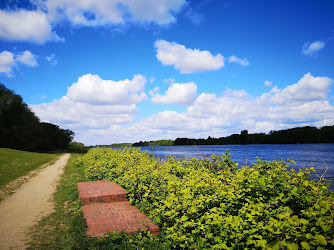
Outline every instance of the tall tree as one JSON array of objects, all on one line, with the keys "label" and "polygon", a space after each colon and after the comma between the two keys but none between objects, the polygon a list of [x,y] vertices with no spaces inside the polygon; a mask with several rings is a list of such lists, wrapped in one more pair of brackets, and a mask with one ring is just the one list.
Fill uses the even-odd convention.
[{"label": "tall tree", "polygon": [[23,101],[22,97],[5,87],[6,86],[0,83],[0,147],[6,147],[16,149],[35,151],[43,150],[66,149],[72,140],[74,133],[70,130],[64,130],[53,124],[47,123],[41,123],[38,118]]}]

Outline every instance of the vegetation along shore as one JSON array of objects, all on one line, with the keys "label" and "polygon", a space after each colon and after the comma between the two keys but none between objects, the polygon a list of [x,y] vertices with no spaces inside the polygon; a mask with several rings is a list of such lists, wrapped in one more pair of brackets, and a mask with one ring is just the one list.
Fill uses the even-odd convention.
[{"label": "vegetation along shore", "polygon": [[189,158],[178,159],[170,158],[165,161],[156,160],[151,154],[134,149],[125,149],[121,151],[109,149],[93,149],[76,161],[79,168],[84,168],[83,180],[104,180],[116,182],[129,192],[129,200],[158,225],[161,230],[160,235],[152,240],[157,248],[194,249],[206,249],[210,248],[225,249],[314,249],[329,249],[334,247],[334,236],[333,218],[334,197],[328,189],[328,184],[321,176],[319,180],[309,180],[309,176],[313,169],[287,170],[290,161],[264,161],[259,159],[252,167],[240,166],[233,162],[228,152],[218,156],[211,156],[212,160]]},{"label": "vegetation along shore", "polygon": [[210,136],[206,139],[202,138],[198,139],[190,138],[178,138],[174,140],[141,141],[134,143],[123,143],[107,145],[98,145],[102,147],[126,147],[133,146],[137,147],[146,146],[167,146],[190,145],[221,145],[244,144],[292,144],[315,143],[334,143],[334,125],[330,126],[324,126],[320,128],[312,127],[309,126],[292,128],[283,130],[271,131],[268,134],[264,133],[257,133],[249,134],[247,130],[243,130],[240,134],[233,134],[229,136],[216,138]]},{"label": "vegetation along shore", "polygon": [[[32,241],[28,244],[34,249],[139,249],[206,249],[210,248],[223,249],[332,249],[334,245],[333,209],[334,205],[334,197],[328,189],[329,184],[321,175],[319,180],[312,180],[308,178],[313,169],[303,169],[298,172],[293,170],[288,171],[289,161],[264,161],[259,159],[253,166],[238,166],[228,153],[216,156],[211,156],[212,160],[189,158],[176,159],[172,158],[162,161],[139,149],[129,148],[122,151],[109,149],[91,149],[86,155],[72,154],[59,183],[54,198],[56,209],[53,213],[43,219],[30,232]],[[160,227],[160,235],[155,237],[144,231],[131,235],[112,232],[103,238],[90,237],[86,236],[86,225],[81,210],[76,183],[91,180],[104,180],[116,182],[128,191],[129,200]],[[18,154],[23,151],[13,151]]]}]

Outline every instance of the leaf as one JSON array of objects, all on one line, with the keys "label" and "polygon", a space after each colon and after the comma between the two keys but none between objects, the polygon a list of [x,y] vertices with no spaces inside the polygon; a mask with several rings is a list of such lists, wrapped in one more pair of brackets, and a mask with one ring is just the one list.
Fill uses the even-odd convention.
[{"label": "leaf", "polygon": [[279,219],[282,219],[286,216],[284,214],[280,214],[278,215]]},{"label": "leaf", "polygon": [[300,218],[300,223],[304,225],[306,225],[310,222],[307,220],[302,218],[301,220]]},{"label": "leaf", "polygon": [[310,246],[309,245],[307,242],[301,242],[301,247],[302,245],[303,249],[310,250]]},{"label": "leaf", "polygon": [[172,202],[170,202],[166,201],[165,204],[169,209],[172,205]]},{"label": "leaf", "polygon": [[329,210],[324,209],[326,208],[321,208],[321,214],[327,214],[325,213]]},{"label": "leaf", "polygon": [[317,240],[317,241],[323,245],[327,245],[327,242],[324,236],[322,235],[317,235],[313,237]]},{"label": "leaf", "polygon": [[306,196],[306,198],[305,199],[309,202],[311,202],[313,198],[313,196]]},{"label": "leaf", "polygon": [[187,221],[188,219],[188,217],[184,215],[181,217],[181,221]]},{"label": "leaf", "polygon": [[298,245],[295,243],[289,244],[288,242],[287,247],[288,249],[291,250],[298,250]]},{"label": "leaf", "polygon": [[320,225],[324,232],[326,232],[330,230],[330,225],[324,224],[320,224]]}]

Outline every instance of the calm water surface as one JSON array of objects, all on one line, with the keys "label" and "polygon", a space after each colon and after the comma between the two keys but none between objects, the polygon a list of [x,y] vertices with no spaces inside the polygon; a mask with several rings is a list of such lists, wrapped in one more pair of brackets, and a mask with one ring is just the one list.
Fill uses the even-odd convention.
[{"label": "calm water surface", "polygon": [[[293,159],[296,163],[295,165],[291,164],[291,167],[298,169],[303,167],[314,167],[317,173],[310,177],[313,178],[317,178],[316,174],[320,177],[327,167],[329,167],[324,177],[328,180],[334,181],[334,144],[270,144],[266,145],[260,144],[262,145],[197,145],[196,147],[192,146],[177,146],[155,147],[141,147],[141,150],[147,151],[152,153],[157,157],[164,158],[168,155],[180,158],[185,156],[188,157],[194,157],[198,158],[206,156],[208,157],[213,154],[219,155],[228,150],[232,157],[232,160],[237,162],[241,165],[249,165],[253,162],[256,162],[256,156],[265,160],[282,160]],[[332,185],[330,190],[334,191],[334,186]]]}]

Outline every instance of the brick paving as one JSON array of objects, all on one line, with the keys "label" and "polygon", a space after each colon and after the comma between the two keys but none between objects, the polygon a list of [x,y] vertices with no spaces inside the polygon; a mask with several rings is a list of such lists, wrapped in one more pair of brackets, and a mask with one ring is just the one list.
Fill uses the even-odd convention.
[{"label": "brick paving", "polygon": [[157,235],[159,232],[159,227],[157,226],[145,215],[136,207],[131,205],[130,204],[126,197],[126,191],[116,183],[109,183],[105,181],[94,181],[92,182],[81,182],[77,184],[81,201],[83,213],[87,223],[87,235],[94,236],[102,236],[106,233],[115,230],[119,232],[123,231],[128,234],[132,234],[138,230],[149,230],[153,235]]}]

